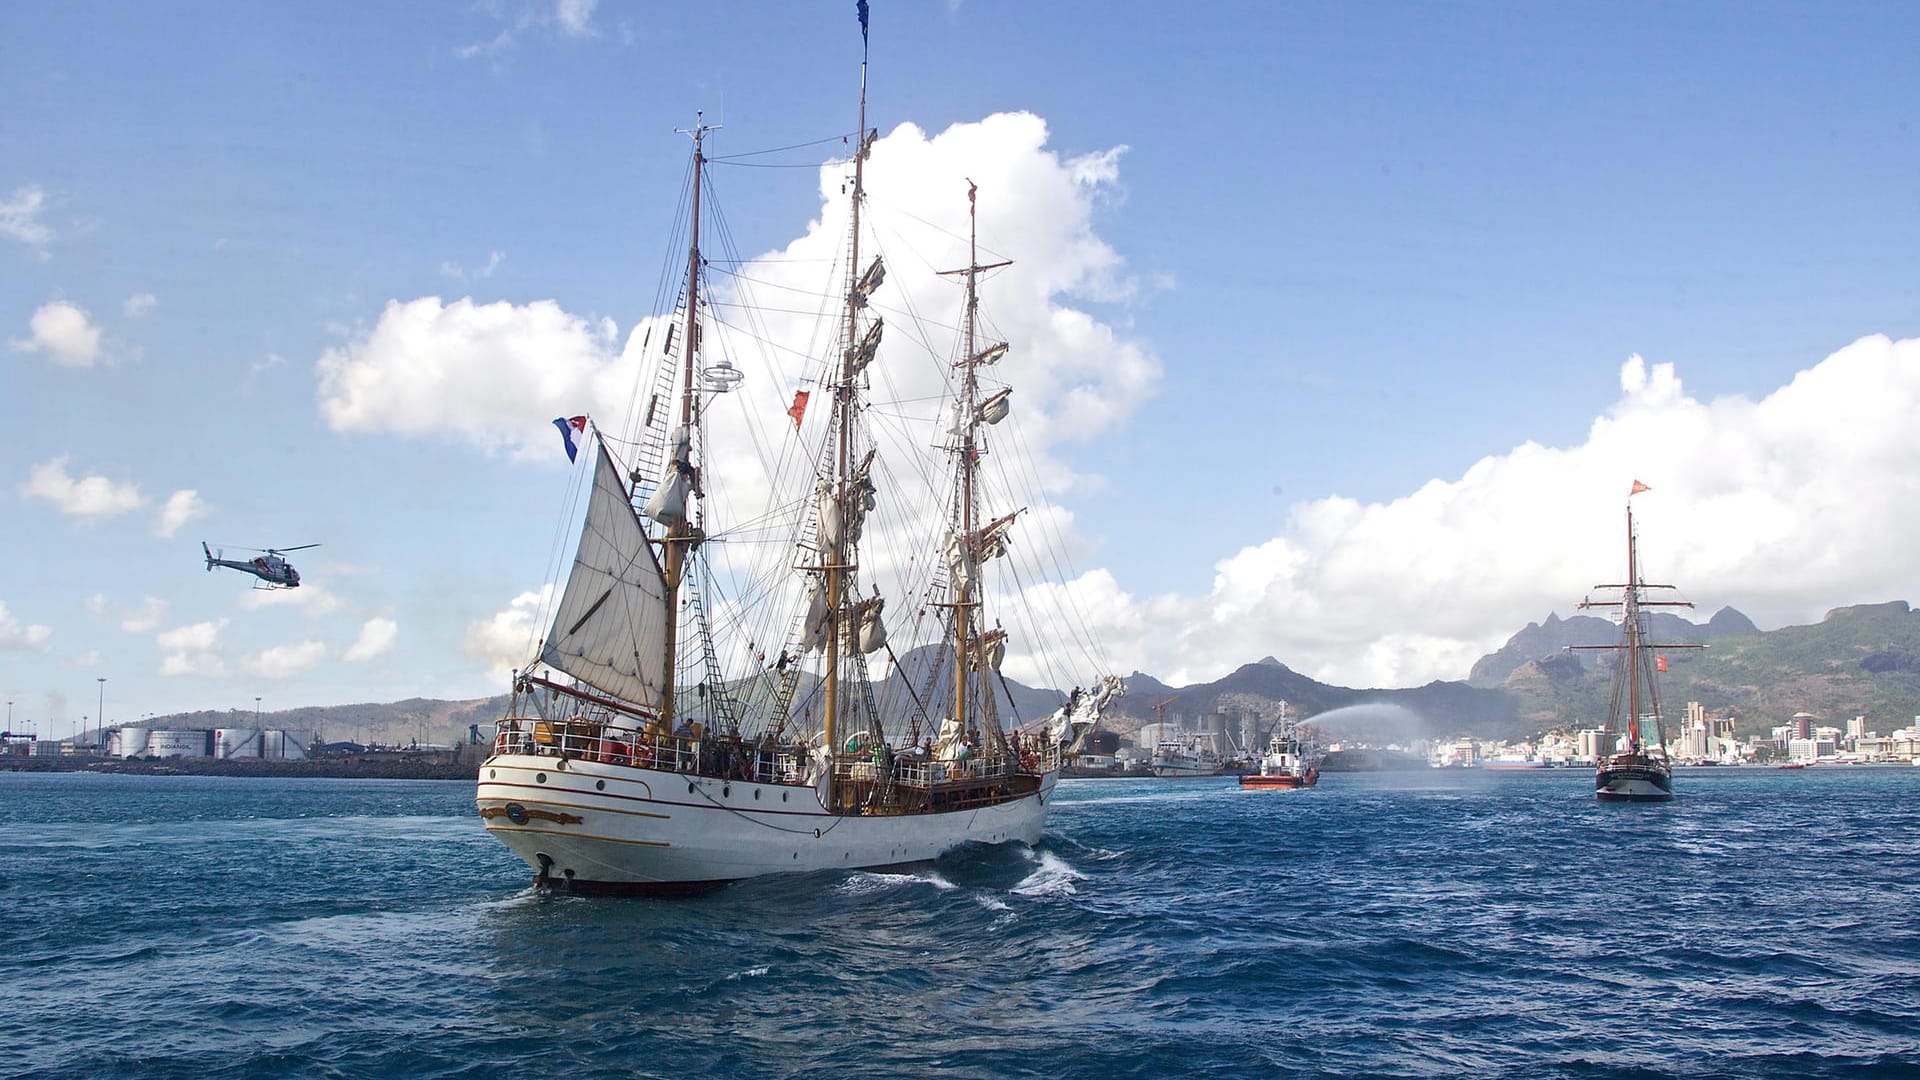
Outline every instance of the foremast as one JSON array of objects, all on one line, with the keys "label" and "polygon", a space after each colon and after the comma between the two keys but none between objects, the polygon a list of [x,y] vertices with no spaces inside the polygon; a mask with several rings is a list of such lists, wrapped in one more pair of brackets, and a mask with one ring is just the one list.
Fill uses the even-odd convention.
[{"label": "foremast", "polygon": [[693,139],[691,206],[683,338],[685,345],[678,426],[668,440],[669,456],[661,491],[679,489],[679,506],[648,506],[651,514],[668,527],[660,542],[664,556],[665,598],[665,637],[662,664],[665,682],[661,720],[670,724],[676,710],[680,593],[689,556],[700,539],[692,508],[701,491],[691,452],[701,419],[701,405],[694,377],[699,364],[700,338],[698,321],[701,211],[705,165],[703,136],[719,127],[705,124],[697,111],[694,127],[675,130]]}]

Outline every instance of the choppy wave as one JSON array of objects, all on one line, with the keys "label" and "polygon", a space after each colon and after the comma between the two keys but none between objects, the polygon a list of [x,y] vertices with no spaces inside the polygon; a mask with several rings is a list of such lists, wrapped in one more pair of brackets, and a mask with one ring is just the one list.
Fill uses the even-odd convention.
[{"label": "choppy wave", "polygon": [[996,1077],[1333,1076],[1581,1077],[1906,1076],[1920,1074],[1920,930],[1912,923],[1911,838],[1920,826],[1920,770],[1719,770],[1683,774],[1672,806],[1598,806],[1579,772],[1461,776],[1329,776],[1313,791],[1242,793],[1228,781],[1063,782],[1043,842],[966,848],[925,867],[760,879],[687,900],[614,901],[536,895],[524,868],[478,827],[468,784],[1,775],[0,900],[9,916],[0,966],[13,1033],[0,1043],[0,1076],[479,1078],[560,1071],[568,1076]]}]

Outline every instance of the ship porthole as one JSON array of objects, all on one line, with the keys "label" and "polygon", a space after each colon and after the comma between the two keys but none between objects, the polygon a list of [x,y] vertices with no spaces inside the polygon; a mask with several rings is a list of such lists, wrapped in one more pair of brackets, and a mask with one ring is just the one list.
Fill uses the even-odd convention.
[{"label": "ship porthole", "polygon": [[788,793],[784,791],[781,794],[783,802],[788,802]]},{"label": "ship porthole", "polygon": [[761,791],[756,788],[753,792],[753,798],[757,800],[761,798]]},{"label": "ship porthole", "polygon": [[730,785],[728,786],[723,786],[722,793],[723,797],[730,797]]},{"label": "ship porthole", "polygon": [[543,772],[536,774],[536,781],[539,783],[545,783],[547,779],[547,774]]},{"label": "ship porthole", "polygon": [[688,791],[690,794],[696,792],[696,786],[691,780],[688,784]]},{"label": "ship porthole", "polygon": [[497,778],[497,771],[493,769],[489,769],[489,779]]},{"label": "ship porthole", "polygon": [[596,780],[596,789],[601,791],[605,790],[606,785],[604,780]]},{"label": "ship porthole", "polygon": [[813,831],[815,838],[821,838],[822,834],[821,830],[819,828],[815,828]]}]

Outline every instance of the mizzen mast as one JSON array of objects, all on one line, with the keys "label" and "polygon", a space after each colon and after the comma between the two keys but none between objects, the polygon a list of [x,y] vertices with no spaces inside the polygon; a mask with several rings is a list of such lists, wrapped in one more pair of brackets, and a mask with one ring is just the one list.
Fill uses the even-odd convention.
[{"label": "mizzen mast", "polygon": [[955,433],[959,438],[955,451],[958,474],[956,518],[956,548],[952,560],[955,659],[954,686],[954,718],[973,734],[969,721],[969,679],[974,660],[986,660],[973,654],[972,612],[980,604],[974,597],[984,544],[998,544],[1010,517],[995,521],[987,530],[977,530],[975,482],[980,456],[978,429],[980,422],[978,367],[997,361],[1008,350],[1005,342],[997,342],[982,351],[978,343],[978,281],[980,273],[1010,265],[1011,259],[984,265],[978,262],[977,227],[977,186],[969,179],[969,265],[963,269],[941,272],[946,275],[965,275],[964,356],[960,362],[962,385],[956,408]]}]

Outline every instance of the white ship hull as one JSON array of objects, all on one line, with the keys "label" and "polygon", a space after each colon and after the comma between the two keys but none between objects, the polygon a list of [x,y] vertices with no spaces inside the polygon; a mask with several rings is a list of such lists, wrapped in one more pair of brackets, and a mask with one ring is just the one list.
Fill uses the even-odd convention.
[{"label": "white ship hull", "polygon": [[1218,762],[1206,763],[1191,760],[1157,761],[1152,764],[1153,772],[1157,777],[1170,778],[1208,777],[1221,775],[1224,770],[1224,765]]},{"label": "white ship hull", "polygon": [[1043,773],[1037,792],[989,805],[937,812],[870,815],[828,813],[813,786],[732,780],[550,756],[503,753],[490,758],[480,769],[476,800],[487,829],[536,871],[537,880],[552,888],[583,892],[665,893],[714,887],[735,880],[775,873],[876,867],[928,861],[967,843],[1038,842],[1058,772]]}]

